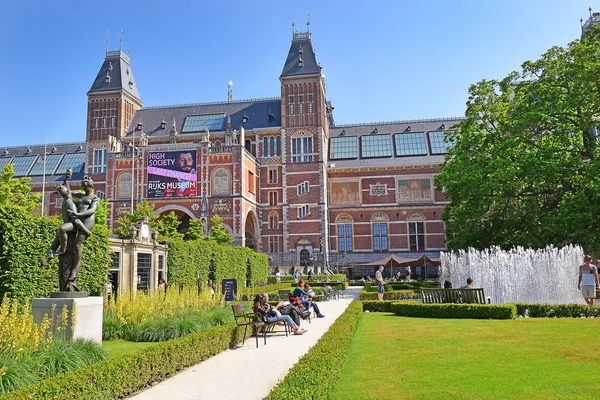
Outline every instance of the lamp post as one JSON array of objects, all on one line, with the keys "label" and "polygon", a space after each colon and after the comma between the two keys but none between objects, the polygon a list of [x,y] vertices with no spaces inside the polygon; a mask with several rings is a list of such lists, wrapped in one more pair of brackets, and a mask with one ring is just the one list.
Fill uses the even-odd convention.
[{"label": "lamp post", "polygon": [[43,173],[42,188],[41,215],[43,218],[44,214],[45,194],[46,169],[47,147],[47,135],[45,135],[44,149],[43,162]]},{"label": "lamp post", "polygon": [[198,295],[200,295],[201,289],[200,280],[200,276],[199,272],[196,272],[196,277],[197,287]]}]

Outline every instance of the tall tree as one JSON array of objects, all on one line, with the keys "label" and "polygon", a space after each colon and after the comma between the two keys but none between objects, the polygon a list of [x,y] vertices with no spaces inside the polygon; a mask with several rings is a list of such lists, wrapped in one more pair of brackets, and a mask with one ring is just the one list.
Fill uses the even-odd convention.
[{"label": "tall tree", "polygon": [[39,194],[30,194],[30,188],[27,184],[30,180],[29,176],[20,179],[14,178],[14,164],[9,164],[4,167],[0,176],[0,205],[8,205],[21,207],[25,210],[29,212],[35,209],[39,204]]},{"label": "tall tree", "polygon": [[137,204],[133,212],[129,212],[119,218],[117,221],[119,225],[113,232],[122,239],[132,238],[132,234],[130,230],[131,226],[134,226],[145,217],[149,218],[151,228],[155,230],[159,230],[161,224],[154,212],[155,204],[151,204],[144,200],[140,203]]},{"label": "tall tree", "polygon": [[172,239],[183,239],[184,235],[178,231],[178,228],[181,223],[175,213],[172,211],[165,215],[160,219],[159,223],[157,230],[159,234],[159,239],[160,241]]},{"label": "tall tree", "polygon": [[471,86],[464,120],[447,133],[447,140],[453,143],[435,183],[449,198],[450,202],[443,215],[446,226],[447,246],[451,249],[471,247],[484,248],[493,245],[509,248],[517,245],[538,248],[548,245],[580,244],[589,250],[597,249],[600,239],[600,170],[597,127],[600,114],[600,28],[595,27],[580,41],[574,41],[565,48],[553,47],[535,61],[526,61],[520,71],[512,73],[502,80],[484,80]]},{"label": "tall tree", "polygon": [[232,243],[234,238],[225,228],[223,225],[222,219],[217,215],[216,215],[211,218],[211,226],[209,234],[209,239],[215,240],[219,244],[227,245]]},{"label": "tall tree", "polygon": [[192,240],[196,240],[200,239],[204,237],[204,228],[202,219],[193,219],[195,220],[190,220],[189,227],[186,233],[185,232],[184,240],[190,241]]}]

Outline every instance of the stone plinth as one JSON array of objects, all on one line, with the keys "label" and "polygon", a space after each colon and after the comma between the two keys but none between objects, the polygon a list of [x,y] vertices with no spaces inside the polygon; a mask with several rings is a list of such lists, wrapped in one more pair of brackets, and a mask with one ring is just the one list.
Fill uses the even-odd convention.
[{"label": "stone plinth", "polygon": [[[57,327],[61,327],[61,316],[64,305],[66,306],[69,313],[65,335],[66,339],[84,339],[91,340],[99,344],[102,343],[103,297],[86,297],[84,298],[38,298],[33,300],[32,309],[32,314],[35,322],[40,323],[45,315],[51,316],[53,305],[55,308],[52,329],[54,333]],[[72,310],[75,309],[75,318],[72,318]]]}]

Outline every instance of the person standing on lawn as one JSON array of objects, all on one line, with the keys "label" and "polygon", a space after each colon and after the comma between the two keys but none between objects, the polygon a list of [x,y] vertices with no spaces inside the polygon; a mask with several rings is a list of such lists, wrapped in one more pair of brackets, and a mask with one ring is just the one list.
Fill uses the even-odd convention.
[{"label": "person standing on lawn", "polygon": [[382,264],[376,272],[375,277],[375,279],[378,284],[378,300],[381,301],[383,300],[385,282],[382,276],[382,273],[384,269],[385,268]]},{"label": "person standing on lawn", "polygon": [[584,258],[584,264],[579,267],[578,289],[582,291],[582,294],[588,306],[594,306],[594,301],[596,293],[596,289],[600,284],[597,267],[591,264],[592,257],[587,254]]}]

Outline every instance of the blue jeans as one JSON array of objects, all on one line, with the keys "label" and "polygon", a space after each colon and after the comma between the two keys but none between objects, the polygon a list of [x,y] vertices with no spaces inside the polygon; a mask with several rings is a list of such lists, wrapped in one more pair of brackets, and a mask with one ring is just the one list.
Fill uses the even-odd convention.
[{"label": "blue jeans", "polygon": [[301,298],[301,302],[302,302],[306,310],[309,310],[311,305],[311,302],[310,302],[304,298]]},{"label": "blue jeans", "polygon": [[290,316],[288,315],[282,315],[278,316],[267,317],[266,320],[269,323],[277,321],[283,321],[292,329],[293,329],[297,326]]}]

